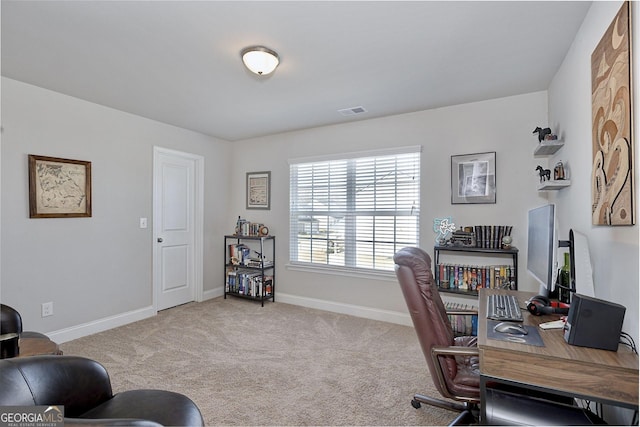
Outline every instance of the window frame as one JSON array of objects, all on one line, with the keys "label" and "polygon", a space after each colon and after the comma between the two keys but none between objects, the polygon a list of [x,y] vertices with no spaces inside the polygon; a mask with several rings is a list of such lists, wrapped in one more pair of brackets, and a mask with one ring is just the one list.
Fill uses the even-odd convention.
[{"label": "window frame", "polygon": [[[289,159],[290,171],[289,244],[289,261],[287,265],[288,269],[347,276],[363,277],[384,280],[395,280],[395,274],[393,269],[383,268],[369,268],[356,265],[355,254],[349,258],[349,250],[345,251],[344,265],[331,264],[329,260],[322,262],[299,261],[297,255],[298,237],[299,227],[292,221],[298,221],[298,212],[304,212],[304,210],[294,210],[294,202],[298,202],[298,193],[299,185],[293,186],[294,182],[298,185],[298,177],[293,175],[299,170],[293,166],[317,163],[338,162],[342,161],[353,162],[362,159],[395,156],[400,156],[404,154],[417,154],[417,165],[413,171],[416,181],[417,200],[413,203],[410,214],[398,215],[398,212],[406,212],[406,209],[395,209],[388,212],[395,225],[398,218],[412,216],[417,217],[415,228],[415,245],[419,246],[420,236],[420,210],[421,184],[420,180],[422,157],[421,159],[422,146],[404,147],[329,155]],[[348,204],[346,211],[352,213],[354,218],[367,215],[356,208],[352,194],[347,194]],[[345,247],[351,243],[353,251],[357,242],[355,229],[349,231],[345,224]],[[346,184],[346,193],[353,193],[356,181],[353,175],[347,178],[350,184]],[[355,166],[347,167],[347,175],[356,173]],[[395,246],[399,243],[398,236],[394,233],[394,237],[391,243]],[[371,218],[375,218],[379,210],[374,208],[371,212]],[[383,243],[373,238],[372,248]],[[327,216],[338,212],[329,209],[324,212]],[[348,232],[352,235],[353,241],[349,240]],[[414,245],[413,241],[403,246]],[[394,179],[394,186],[398,183],[398,179]],[[311,209],[314,215],[320,214]]]}]

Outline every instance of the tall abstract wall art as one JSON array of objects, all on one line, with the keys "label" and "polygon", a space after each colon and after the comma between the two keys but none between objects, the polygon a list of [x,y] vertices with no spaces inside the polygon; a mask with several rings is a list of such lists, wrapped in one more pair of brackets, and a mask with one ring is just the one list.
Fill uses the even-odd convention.
[{"label": "tall abstract wall art", "polygon": [[623,5],[593,52],[591,57],[592,95],[592,149],[593,157],[591,186],[592,190],[592,224],[597,225],[633,225],[635,221],[634,148],[632,137],[631,64],[630,51],[630,6],[628,0]]}]

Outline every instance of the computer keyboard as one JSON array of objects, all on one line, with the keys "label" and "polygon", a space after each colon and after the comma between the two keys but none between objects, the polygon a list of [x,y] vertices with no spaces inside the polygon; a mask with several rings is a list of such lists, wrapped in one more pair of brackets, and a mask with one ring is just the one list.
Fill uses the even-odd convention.
[{"label": "computer keyboard", "polygon": [[490,294],[492,295],[488,295],[487,304],[487,319],[502,321],[522,322],[523,318],[517,298],[513,295]]}]

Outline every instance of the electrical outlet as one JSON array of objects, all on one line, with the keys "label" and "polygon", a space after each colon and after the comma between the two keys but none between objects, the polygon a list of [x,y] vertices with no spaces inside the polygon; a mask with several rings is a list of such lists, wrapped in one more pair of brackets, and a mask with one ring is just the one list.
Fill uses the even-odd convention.
[{"label": "electrical outlet", "polygon": [[53,314],[53,302],[48,302],[46,303],[42,303],[41,309],[42,311],[42,317],[46,317],[54,315]]}]

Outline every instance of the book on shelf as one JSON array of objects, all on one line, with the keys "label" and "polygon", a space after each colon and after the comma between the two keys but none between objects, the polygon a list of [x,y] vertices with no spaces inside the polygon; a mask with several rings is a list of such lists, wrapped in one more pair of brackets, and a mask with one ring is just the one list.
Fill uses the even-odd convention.
[{"label": "book on shelf", "polygon": [[227,270],[226,292],[255,297],[270,296],[273,288],[273,276],[264,276],[264,281],[261,273],[253,270],[240,269],[238,270]]},{"label": "book on shelf", "polygon": [[481,288],[508,288],[513,289],[515,282],[515,268],[511,265],[465,265],[446,263],[439,263],[435,271],[435,282],[440,289],[445,289],[463,291],[476,291]]},{"label": "book on shelf", "polygon": [[445,310],[468,311],[474,312],[477,314],[470,315],[466,315],[448,314],[448,317],[455,335],[464,335],[477,336],[478,319],[477,312],[478,308],[470,305],[452,302],[445,302]]},{"label": "book on shelf", "polygon": [[476,247],[487,249],[502,249],[502,239],[506,236],[511,236],[513,226],[503,225],[478,225],[471,227],[474,230]]}]

